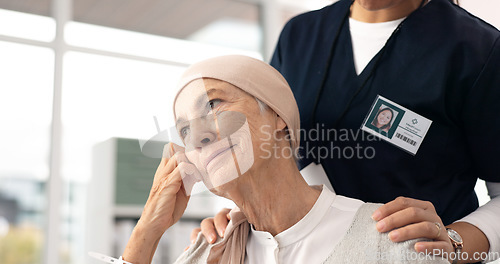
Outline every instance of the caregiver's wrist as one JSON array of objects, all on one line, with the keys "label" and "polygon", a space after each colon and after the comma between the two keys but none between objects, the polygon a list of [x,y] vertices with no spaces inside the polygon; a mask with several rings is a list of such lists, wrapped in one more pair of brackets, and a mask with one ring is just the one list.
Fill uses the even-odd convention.
[{"label": "caregiver's wrist", "polygon": [[485,234],[477,227],[467,222],[458,221],[445,227],[450,228],[454,230],[462,237],[463,241],[463,247],[461,250],[463,256],[468,256],[470,259],[462,259],[456,262],[460,264],[467,263],[474,263],[483,261],[480,256],[485,256],[489,251],[489,242]]}]

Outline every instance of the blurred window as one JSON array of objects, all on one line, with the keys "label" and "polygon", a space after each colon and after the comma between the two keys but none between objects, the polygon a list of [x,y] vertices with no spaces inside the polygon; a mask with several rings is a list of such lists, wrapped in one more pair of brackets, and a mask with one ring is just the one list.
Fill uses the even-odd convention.
[{"label": "blurred window", "polygon": [[2,143],[0,150],[0,263],[4,264],[41,263],[43,244],[45,234],[45,210],[47,205],[45,185],[49,176],[50,130],[52,110],[54,55],[51,49],[0,41],[0,71],[3,75],[0,79],[0,136]]}]

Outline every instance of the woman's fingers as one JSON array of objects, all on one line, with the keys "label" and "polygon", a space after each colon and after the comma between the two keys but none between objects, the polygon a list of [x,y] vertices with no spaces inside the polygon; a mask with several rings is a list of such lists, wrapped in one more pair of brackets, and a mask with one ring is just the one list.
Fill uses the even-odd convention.
[{"label": "woman's fingers", "polygon": [[169,194],[177,194],[177,193],[182,185],[182,177],[181,172],[179,167],[177,165],[171,172],[167,173],[166,174],[160,181],[160,191],[166,189],[170,190]]},{"label": "woman's fingers", "polygon": [[186,196],[190,196],[192,190],[194,185],[202,179],[200,174],[195,165],[187,162],[180,162],[178,165],[179,170],[180,170],[184,188]]},{"label": "woman's fingers", "polygon": [[205,218],[201,223],[201,230],[207,241],[211,244],[215,243],[217,236],[214,223],[214,218]]},{"label": "woman's fingers", "polygon": [[[221,237],[223,237],[226,228],[230,219],[229,213],[232,209],[225,208],[218,212],[215,218],[205,218],[201,223],[201,231],[208,242],[212,244],[216,241],[217,237],[217,231],[219,235]],[[194,229],[191,234],[191,240],[196,239],[197,233],[199,232],[198,229]]]},{"label": "woman's fingers", "polygon": [[[153,192],[157,191],[160,185],[163,180],[167,175],[173,171],[173,170],[177,165],[177,160],[174,158],[171,158],[167,159],[162,159],[157,169],[153,180],[153,184],[151,190]],[[165,146],[168,147],[168,145]]]},{"label": "woman's fingers", "polygon": [[[172,173],[179,165],[182,162],[187,162],[187,158],[185,156],[183,152],[180,151],[175,153],[169,158],[164,160],[166,161],[162,167],[162,162],[159,166],[156,173],[155,177],[155,181],[160,180],[165,177]],[[171,146],[172,146],[170,142],[166,147]],[[186,170],[185,166],[182,171]]]},{"label": "woman's fingers", "polygon": [[182,184],[182,179],[180,171],[177,166],[174,170],[167,174],[164,169],[159,169],[156,176],[158,176],[157,180],[151,191],[140,219],[140,222],[144,224],[148,230],[153,230],[153,233],[158,233],[163,234],[164,231],[179,220],[187,205],[188,200],[181,190]]},{"label": "woman's fingers", "polygon": [[167,174],[172,172],[177,166],[179,162],[178,156],[182,154],[178,153],[175,153],[167,162],[164,167],[164,172],[167,173]]},{"label": "woman's fingers", "polygon": [[425,201],[404,197],[399,197],[394,200],[383,205],[376,210],[372,215],[372,220],[378,221],[394,213],[407,208],[412,207],[417,207],[426,210],[431,210],[436,211],[433,205],[431,202]]},{"label": "woman's fingers", "polygon": [[166,163],[171,156],[172,148],[171,143],[168,143],[164,145],[163,150],[161,162],[161,164],[166,164]]},{"label": "woman's fingers", "polygon": [[198,235],[201,231],[201,228],[197,227],[199,228],[194,228],[191,233],[190,238],[191,244],[193,244],[196,240],[198,236]]},{"label": "woman's fingers", "polygon": [[184,147],[178,145],[172,142],[168,142],[170,143],[165,144],[163,150],[162,157],[162,161],[170,159],[175,153],[180,152],[184,152]]},{"label": "woman's fingers", "polygon": [[164,146],[161,160],[160,165],[166,165],[169,160],[177,153],[184,153],[184,148],[174,143],[170,142],[164,145]]},{"label": "woman's fingers", "polygon": [[198,170],[195,165],[190,162],[183,151],[180,151],[176,153],[175,157],[176,159],[181,172],[184,187],[186,195],[190,196],[194,184],[202,180],[202,178],[201,174]]},{"label": "woman's fingers", "polygon": [[448,241],[447,233],[444,226],[440,222],[423,221],[408,225],[404,227],[391,231],[388,235],[390,239],[394,242],[398,242],[405,241],[413,239],[421,238],[425,238],[430,239],[436,241]]},{"label": "woman's fingers", "polygon": [[158,165],[153,181],[152,190],[157,190],[160,182],[161,178],[165,176],[166,170],[165,172],[165,168],[169,162],[173,162],[172,161],[171,157],[176,153],[172,152],[173,150],[173,143],[169,143],[164,145],[163,151],[162,158],[159,165]]},{"label": "woman's fingers", "polygon": [[224,237],[224,234],[229,221],[228,216],[231,209],[225,208],[223,209],[217,213],[214,219],[214,225],[220,237]]},{"label": "woman's fingers", "polygon": [[173,155],[175,153],[180,152],[184,153],[185,152],[185,148],[174,143],[170,142],[169,144],[171,145],[172,150],[171,154]]},{"label": "woman's fingers", "polygon": [[[183,185],[183,171],[185,171],[187,166],[185,162],[179,163],[178,156],[182,156],[182,149],[171,156],[165,155],[159,165],[155,174],[152,187],[141,217],[141,223],[143,223],[156,233],[162,233],[168,228],[180,219],[187,205],[189,198],[182,187]],[[164,153],[168,153],[172,154],[175,148],[171,143],[164,146]]]}]

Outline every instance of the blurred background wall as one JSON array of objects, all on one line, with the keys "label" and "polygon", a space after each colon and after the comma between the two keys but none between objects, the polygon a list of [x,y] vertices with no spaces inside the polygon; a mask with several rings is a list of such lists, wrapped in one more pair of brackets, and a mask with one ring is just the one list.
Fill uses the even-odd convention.
[{"label": "blurred background wall", "polygon": [[[173,123],[171,112],[176,80],[188,65],[205,58],[226,54],[244,54],[268,61],[281,29],[288,19],[299,13],[320,8],[332,2],[318,0],[60,0],[0,0],[0,161],[0,264],[80,264],[95,263],[86,256],[90,250],[116,256],[120,255],[144,203],[156,161],[141,154],[138,139],[148,140],[160,130],[167,130]],[[189,233],[199,220],[231,204],[206,192],[194,197],[183,220],[165,235],[168,239],[162,240],[155,263],[168,263],[188,245]],[[463,8],[500,28],[500,0],[460,0]],[[488,201],[484,183],[478,182],[477,189],[482,204]],[[137,186],[123,197],[116,194],[128,186]],[[126,172],[134,169],[139,178],[130,178]]]}]

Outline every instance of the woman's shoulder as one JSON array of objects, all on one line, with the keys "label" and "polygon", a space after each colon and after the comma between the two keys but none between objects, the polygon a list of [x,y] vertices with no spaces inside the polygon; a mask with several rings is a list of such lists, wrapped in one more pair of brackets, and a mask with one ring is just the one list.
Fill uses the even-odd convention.
[{"label": "woman's shoulder", "polygon": [[335,195],[335,198],[332,204],[332,206],[345,211],[358,211],[361,206],[365,204],[365,202],[361,200],[344,196],[342,195]]},{"label": "woman's shoulder", "polygon": [[434,257],[417,253],[414,249],[414,244],[421,240],[410,240],[405,242],[397,243],[392,242],[388,237],[386,233],[379,233],[375,227],[376,222],[370,218],[372,213],[383,204],[364,203],[358,210],[356,215],[345,237],[333,250],[330,255],[324,263],[326,264],[347,263],[376,263],[380,262],[385,263],[449,263],[440,257]]}]

